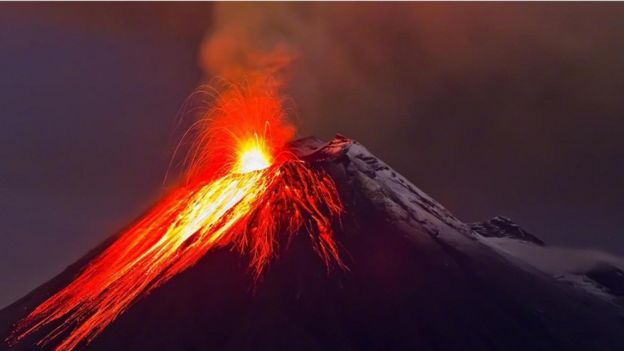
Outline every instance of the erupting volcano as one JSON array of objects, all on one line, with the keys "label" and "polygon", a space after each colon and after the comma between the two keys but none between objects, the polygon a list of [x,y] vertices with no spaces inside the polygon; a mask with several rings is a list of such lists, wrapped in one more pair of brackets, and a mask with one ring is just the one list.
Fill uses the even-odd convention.
[{"label": "erupting volcano", "polygon": [[312,137],[293,141],[294,129],[284,118],[282,105],[271,84],[255,83],[228,89],[217,96],[213,108],[187,133],[195,138],[181,183],[134,224],[92,251],[58,276],[0,312],[0,333],[9,336],[0,350],[223,350],[484,350],[624,350],[623,271],[615,265],[601,266],[589,272],[573,272],[565,277],[548,275],[509,248],[517,247],[549,250],[543,242],[505,217],[471,225],[463,222],[355,141],[339,135],[328,143]]},{"label": "erupting volcano", "polygon": [[[75,280],[41,304],[17,325],[9,341],[15,343],[41,328],[60,321],[38,344],[43,345],[62,338],[55,350],[71,350],[81,343],[91,341],[138,298],[165,283],[172,277],[194,265],[211,249],[227,246],[232,247],[249,256],[251,266],[257,279],[274,254],[279,235],[292,236],[303,226],[314,242],[315,248],[329,268],[333,263],[343,267],[332,233],[332,227],[343,209],[333,180],[322,171],[313,169],[286,149],[295,129],[284,120],[280,100],[268,90],[250,85],[243,88],[232,88],[218,96],[215,106],[201,122],[209,124],[209,129],[200,129],[200,137],[194,148],[186,181],[165,198],[91,262]],[[68,330],[70,335],[60,338]]]}]

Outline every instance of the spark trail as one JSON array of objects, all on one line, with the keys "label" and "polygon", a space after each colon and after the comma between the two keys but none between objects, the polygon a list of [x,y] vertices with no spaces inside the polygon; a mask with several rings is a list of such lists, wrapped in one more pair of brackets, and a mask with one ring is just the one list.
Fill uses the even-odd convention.
[{"label": "spark trail", "polygon": [[7,341],[13,344],[43,328],[50,331],[38,343],[39,347],[61,339],[54,349],[60,351],[72,350],[91,341],[139,298],[196,263],[210,250],[221,247],[232,247],[249,256],[250,266],[257,278],[274,255],[280,235],[292,236],[304,228],[312,240],[314,247],[327,265],[334,263],[344,268],[333,236],[332,224],[342,211],[342,206],[333,181],[325,172],[313,168],[306,162],[285,151],[285,145],[293,135],[293,129],[282,117],[281,103],[270,92],[251,86],[245,89],[230,89],[218,97],[215,108],[209,112],[210,128],[203,128],[191,160],[187,180],[167,196],[83,269],[75,280],[42,303],[17,325]]}]

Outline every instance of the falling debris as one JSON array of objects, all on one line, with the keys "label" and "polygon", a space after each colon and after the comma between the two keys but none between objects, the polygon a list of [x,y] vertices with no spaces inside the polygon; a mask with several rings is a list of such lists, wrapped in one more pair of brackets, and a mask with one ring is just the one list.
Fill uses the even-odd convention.
[{"label": "falling debris", "polygon": [[254,275],[257,279],[275,254],[279,235],[293,236],[303,227],[313,239],[315,249],[327,265],[343,266],[333,237],[332,226],[343,210],[333,180],[322,171],[314,169],[285,148],[295,129],[284,120],[280,101],[265,87],[249,86],[242,88],[232,88],[219,95],[195,146],[186,182],[168,195],[89,264],[72,282],[34,309],[26,318],[19,322],[8,341],[14,344],[43,327],[56,325],[38,344],[43,345],[61,340],[54,350],[61,351],[72,350],[77,346],[91,341],[140,297],[162,285],[176,275],[194,265],[210,250],[221,247],[231,247],[248,256]]}]

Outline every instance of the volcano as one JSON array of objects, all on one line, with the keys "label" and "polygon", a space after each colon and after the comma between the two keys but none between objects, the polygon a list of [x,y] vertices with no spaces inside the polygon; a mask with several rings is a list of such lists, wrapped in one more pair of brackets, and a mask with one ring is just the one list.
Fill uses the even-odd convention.
[{"label": "volcano", "polygon": [[[506,254],[491,243],[492,239],[507,237],[541,247],[544,243],[507,219],[499,217],[487,222],[472,224],[463,222],[355,141],[338,135],[330,143],[308,137],[291,143],[289,149],[314,169],[329,175],[335,184],[344,208],[339,222],[333,224],[333,234],[341,259],[329,263],[319,259],[318,240],[310,235],[278,235],[278,252],[259,277],[249,267],[249,259],[230,247],[219,247],[206,253],[193,265],[138,299],[89,343],[81,343],[76,349],[93,350],[320,350],[624,350],[624,308],[615,295],[623,285],[616,268],[593,272],[595,282],[609,282],[610,288],[598,294],[558,280],[516,257]],[[9,335],[17,322],[74,279],[115,240],[115,235],[54,278],[0,312],[0,334]],[[34,345],[55,327],[53,322],[11,346],[2,342],[0,350],[54,349],[54,343]]]}]

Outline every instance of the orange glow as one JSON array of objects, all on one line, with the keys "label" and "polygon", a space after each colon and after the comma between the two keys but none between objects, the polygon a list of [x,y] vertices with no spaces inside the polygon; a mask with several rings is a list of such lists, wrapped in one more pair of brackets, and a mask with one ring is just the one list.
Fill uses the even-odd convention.
[{"label": "orange glow", "polygon": [[233,172],[240,173],[245,173],[264,169],[270,166],[273,162],[271,154],[267,149],[262,140],[260,140],[255,134],[254,138],[243,143],[240,147],[238,153],[237,161],[233,169]]},{"label": "orange glow", "polygon": [[75,280],[34,309],[26,318],[18,323],[8,341],[14,343],[45,326],[55,323],[57,327],[40,341],[40,346],[67,334],[54,350],[71,350],[92,340],[139,298],[196,263],[210,250],[220,247],[233,247],[249,257],[254,277],[258,278],[275,254],[279,235],[292,236],[303,229],[307,231],[315,249],[328,266],[333,263],[343,267],[333,235],[332,225],[343,210],[333,181],[328,175],[283,150],[295,130],[282,119],[280,102],[269,93],[249,88],[245,90],[229,90],[218,98],[215,109],[210,112],[211,128],[202,130],[191,161],[187,181],[172,192],[86,266]]}]

